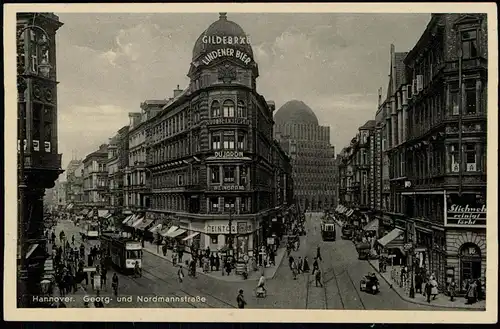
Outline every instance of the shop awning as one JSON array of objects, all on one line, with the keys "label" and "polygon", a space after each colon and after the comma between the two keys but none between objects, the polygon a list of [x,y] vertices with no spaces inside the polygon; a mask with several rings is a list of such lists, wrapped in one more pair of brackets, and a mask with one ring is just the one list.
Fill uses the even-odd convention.
[{"label": "shop awning", "polygon": [[25,258],[28,259],[33,253],[39,245],[40,244],[31,244],[29,248],[27,253],[26,254]]},{"label": "shop awning", "polygon": [[89,210],[87,209],[83,209],[81,212],[82,215],[85,216],[88,214]]},{"label": "shop awning", "polygon": [[136,229],[143,230],[149,225],[153,222],[153,219],[145,219],[143,218],[141,222],[135,227]]},{"label": "shop awning", "polygon": [[105,218],[109,213],[109,211],[107,210],[99,209],[98,212],[98,217],[102,217]]},{"label": "shop awning", "polygon": [[142,222],[143,218],[138,216],[135,220],[131,226],[135,228]]},{"label": "shop awning", "polygon": [[397,238],[402,234],[403,234],[403,231],[397,228],[394,229],[383,237],[377,240],[378,243],[385,247],[391,242]]},{"label": "shop awning", "polygon": [[133,227],[133,224],[135,224],[137,219],[137,215],[136,214],[132,215],[132,216],[126,224],[127,226],[132,227]]},{"label": "shop awning", "polygon": [[74,204],[72,203],[71,203],[67,206],[67,210],[71,210],[73,208]]},{"label": "shop awning", "polygon": [[109,213],[104,217],[104,219],[108,219],[112,217],[112,215],[113,214]]},{"label": "shop awning", "polygon": [[165,229],[160,233],[163,237],[168,236],[172,233],[178,229],[178,227],[176,226],[171,226],[170,228],[166,229]]},{"label": "shop awning", "polygon": [[161,229],[162,225],[163,224],[159,224],[155,225],[151,228],[149,230],[150,232],[155,233],[159,230]]},{"label": "shop awning", "polygon": [[122,224],[124,224],[128,222],[133,216],[134,215],[130,215],[126,217],[122,222]]},{"label": "shop awning", "polygon": [[350,209],[352,210],[349,210],[346,214],[347,217],[350,217],[354,212],[354,210]]},{"label": "shop awning", "polygon": [[363,229],[363,230],[368,231],[378,231],[379,227],[379,221],[380,220],[376,219],[374,220],[373,220],[366,225],[365,226]]},{"label": "shop awning", "polygon": [[173,238],[174,238],[186,232],[187,231],[183,229],[179,229],[169,234],[166,235],[170,237]]},{"label": "shop awning", "polygon": [[189,240],[195,237],[200,234],[200,232],[197,232],[193,233],[181,240],[185,241]]}]

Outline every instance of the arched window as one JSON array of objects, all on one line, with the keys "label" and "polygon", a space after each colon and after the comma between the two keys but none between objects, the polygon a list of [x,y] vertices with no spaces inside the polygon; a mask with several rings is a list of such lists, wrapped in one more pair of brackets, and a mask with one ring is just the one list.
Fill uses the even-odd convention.
[{"label": "arched window", "polygon": [[235,113],[235,106],[234,102],[230,100],[226,100],[223,104],[223,116],[226,117],[234,117]]},{"label": "arched window", "polygon": [[246,111],[246,106],[244,102],[242,101],[238,101],[237,106],[237,116],[240,117],[245,117],[247,116]]},{"label": "arched window", "polygon": [[220,103],[217,101],[213,101],[211,107],[211,117],[213,118],[220,117],[221,113],[220,112]]}]

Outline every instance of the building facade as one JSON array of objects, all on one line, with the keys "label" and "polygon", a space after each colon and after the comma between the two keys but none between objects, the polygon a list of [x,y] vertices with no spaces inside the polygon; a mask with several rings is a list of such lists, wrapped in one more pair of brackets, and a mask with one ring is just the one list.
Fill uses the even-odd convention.
[{"label": "building facade", "polygon": [[149,172],[146,166],[146,129],[147,121],[152,118],[161,111],[163,107],[167,104],[168,100],[146,100],[141,105],[141,112],[137,112],[129,113],[129,117],[130,121],[129,125],[128,142],[128,162],[125,171],[123,186],[124,186],[124,214],[130,215],[130,214],[143,211],[150,207],[149,199],[150,185],[148,182]]},{"label": "building facade", "polygon": [[314,113],[307,105],[300,101],[292,100],[283,105],[277,112],[275,116],[274,136],[288,153],[292,160],[295,199],[301,209],[316,211],[328,209],[336,206],[335,161],[335,149],[330,143],[330,128],[326,126],[320,126]]},{"label": "building facade", "polygon": [[467,279],[481,279],[484,284],[486,267],[486,168],[487,80],[487,31],[485,14],[434,14],[421,38],[405,59],[408,81],[413,81],[402,94],[402,104],[407,103],[407,114],[403,120],[407,134],[402,153],[394,160],[402,164],[392,171],[393,177],[404,183],[392,187],[396,192],[393,209],[408,216],[408,238],[419,248],[418,259],[444,282],[453,277],[463,291]]},{"label": "building facade", "polygon": [[[58,153],[57,112],[57,82],[56,45],[56,32],[63,24],[59,21],[59,17],[51,13],[26,13],[17,13],[17,68],[18,80],[17,84],[18,92],[18,153],[22,146],[24,153],[23,158],[19,153],[18,163],[23,163],[24,172],[19,174],[22,182],[25,187],[21,195],[18,223],[18,258],[19,269],[18,296],[28,296],[39,293],[39,287],[46,257],[45,246],[46,242],[43,237],[44,223],[44,208],[43,203],[45,190],[53,188],[58,176],[62,173],[61,162],[62,155]],[[20,297],[18,306],[26,306],[33,303]],[[46,71],[48,64],[51,71]]]},{"label": "building facade", "polygon": [[83,179],[84,201],[82,205],[87,209],[90,208],[99,208],[103,209],[109,207],[108,198],[109,192],[107,183],[108,177],[107,165],[108,159],[108,144],[101,144],[98,150],[87,155],[83,161],[84,170],[83,171]]},{"label": "building facade", "polygon": [[[436,274],[438,282],[444,283],[439,289],[446,289],[448,281],[455,280],[463,293],[467,279],[480,279],[485,283],[486,257],[486,183],[487,53],[486,14],[432,14],[430,22],[414,48],[408,52],[397,52],[391,44],[391,63],[386,99],[379,91],[379,107],[375,117],[372,173],[374,181],[372,208],[377,215],[382,233],[397,232],[385,247],[403,255],[408,267]],[[347,193],[342,202],[348,202],[356,198],[349,195],[347,188],[352,177],[351,168],[346,164],[340,168],[340,191]],[[352,152],[352,145],[343,152]]]},{"label": "building facade", "polygon": [[[276,188],[277,172],[275,165],[284,161],[275,161],[273,151],[277,147],[273,140],[273,104],[267,102],[256,90],[256,79],[259,75],[258,66],[253,59],[253,52],[247,36],[240,26],[230,20],[222,13],[219,19],[200,35],[194,46],[192,63],[188,75],[191,84],[185,89],[179,92],[163,107],[162,111],[148,121],[146,125],[146,141],[147,167],[151,174],[151,207],[148,211],[148,217],[171,219],[183,231],[187,242],[210,250],[232,249],[236,256],[257,255],[256,250],[272,234],[271,219],[284,204],[284,196],[277,197],[276,191],[285,191],[283,184],[291,179],[280,176],[280,185]],[[278,199],[283,204],[276,204]]]},{"label": "building facade", "polygon": [[66,175],[67,183],[66,190],[67,210],[72,211],[81,210],[81,204],[83,201],[83,161],[74,159],[71,160],[66,169]]},{"label": "building facade", "polygon": [[124,206],[124,177],[125,169],[128,163],[128,136],[129,126],[124,126],[118,131],[116,135],[110,138],[108,145],[108,160],[106,167],[108,174],[107,185],[108,183],[108,191],[107,202],[110,210],[115,214],[122,214]]}]

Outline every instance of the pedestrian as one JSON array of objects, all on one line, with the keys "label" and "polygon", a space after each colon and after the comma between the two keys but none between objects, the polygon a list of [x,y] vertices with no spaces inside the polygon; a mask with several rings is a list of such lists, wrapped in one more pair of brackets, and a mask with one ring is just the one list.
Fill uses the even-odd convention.
[{"label": "pedestrian", "polygon": [[320,269],[319,268],[316,270],[315,277],[315,284],[317,288],[319,284],[320,287],[323,287],[323,285],[321,281],[321,274],[322,274]]},{"label": "pedestrian", "polygon": [[315,253],[317,253],[316,257],[317,261],[319,259],[321,262],[322,260],[320,246],[317,247],[317,252]]},{"label": "pedestrian", "polygon": [[309,264],[307,258],[307,256],[305,256],[303,262],[303,271],[304,273],[308,273],[310,271]]},{"label": "pedestrian", "polygon": [[452,277],[450,284],[449,282],[448,292],[450,297],[450,301],[454,301],[454,300],[456,293],[456,284],[453,278]]},{"label": "pedestrian", "polygon": [[301,274],[303,271],[303,261],[302,257],[299,257],[298,260],[297,268],[298,274]]},{"label": "pedestrian", "polygon": [[292,264],[294,261],[294,260],[293,256],[290,256],[289,259],[289,266],[291,270],[292,268]]},{"label": "pedestrian", "polygon": [[437,295],[438,295],[438,283],[435,277],[434,273],[433,273],[430,278],[431,290],[432,299],[435,300]]},{"label": "pedestrian", "polygon": [[72,236],[72,244],[73,246],[75,242],[75,238],[73,234]]},{"label": "pedestrian", "polygon": [[319,269],[319,266],[317,258],[314,258],[313,267],[313,269],[312,274],[314,275],[316,271],[320,270]]},{"label": "pedestrian", "polygon": [[432,291],[432,286],[429,279],[426,279],[425,285],[424,287],[426,298],[428,303],[430,303]]},{"label": "pedestrian", "polygon": [[214,271],[215,265],[216,265],[216,261],[214,253],[213,252],[210,256],[210,270],[213,271]]},{"label": "pedestrian", "polygon": [[238,308],[243,309],[247,303],[244,298],[243,291],[241,288],[237,297],[237,302]]},{"label": "pedestrian", "polygon": [[107,282],[107,271],[106,267],[102,267],[101,272],[101,287],[102,287],[107,290],[106,284]]},{"label": "pedestrian", "polygon": [[177,275],[180,283],[184,282],[183,281],[184,275],[182,264],[181,265],[180,263],[179,268],[177,272]]},{"label": "pedestrian", "polygon": [[216,271],[219,271],[220,265],[220,258],[217,254],[215,257],[215,263]]},{"label": "pedestrian", "polygon": [[99,291],[96,292],[96,297],[97,297],[94,302],[94,307],[97,308],[104,308],[104,305],[101,298],[99,298]]},{"label": "pedestrian", "polygon": [[179,247],[179,251],[178,254],[179,252],[179,256],[178,259],[179,257],[179,262],[182,263],[183,257],[183,249],[182,251]]},{"label": "pedestrian", "polygon": [[415,291],[418,293],[422,294],[422,276],[420,272],[418,272],[415,276]]},{"label": "pedestrian", "polygon": [[[167,252],[167,245],[165,244],[163,245],[162,246],[162,250],[163,256],[166,256]],[[172,258],[174,255],[173,253]]]},{"label": "pedestrian", "polygon": [[468,289],[466,293],[466,304],[470,305],[471,304],[475,304],[473,303],[477,302],[477,295],[478,297],[477,290],[477,284],[475,280],[469,284]]},{"label": "pedestrian", "polygon": [[482,300],[483,296],[483,294],[482,283],[480,279],[476,279],[478,280],[474,280],[476,281],[477,291],[477,301]]},{"label": "pedestrian", "polygon": [[112,287],[114,291],[115,296],[117,296],[118,292],[118,284],[119,280],[116,271],[113,275],[112,280]]},{"label": "pedestrian", "polygon": [[292,275],[294,280],[298,279],[297,278],[297,264],[294,260],[291,265]]}]

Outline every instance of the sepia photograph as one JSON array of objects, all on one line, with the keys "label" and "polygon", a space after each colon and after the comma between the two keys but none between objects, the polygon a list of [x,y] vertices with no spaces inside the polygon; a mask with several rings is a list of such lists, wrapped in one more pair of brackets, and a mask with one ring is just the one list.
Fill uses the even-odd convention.
[{"label": "sepia photograph", "polygon": [[[5,61],[8,109],[17,106],[17,130],[13,110],[5,125],[13,137],[4,141],[15,153],[14,139],[17,135],[17,155],[5,156],[12,168],[4,173],[10,195],[4,271],[10,273],[12,295],[3,298],[12,310],[71,308],[114,308],[119,320],[131,309],[226,309],[238,321],[235,309],[325,311],[408,311],[417,323],[428,317],[414,311],[441,312],[452,322],[457,314],[479,318],[489,310],[496,319],[498,238],[496,225],[497,173],[497,68],[498,54],[495,6],[473,7],[425,5],[416,10],[364,10],[359,6],[309,12],[276,4],[274,9],[216,4],[200,9],[192,5],[143,5],[144,10],[70,5],[12,6],[4,18],[11,60]],[[351,316],[351,321],[363,321],[363,315]]]}]

